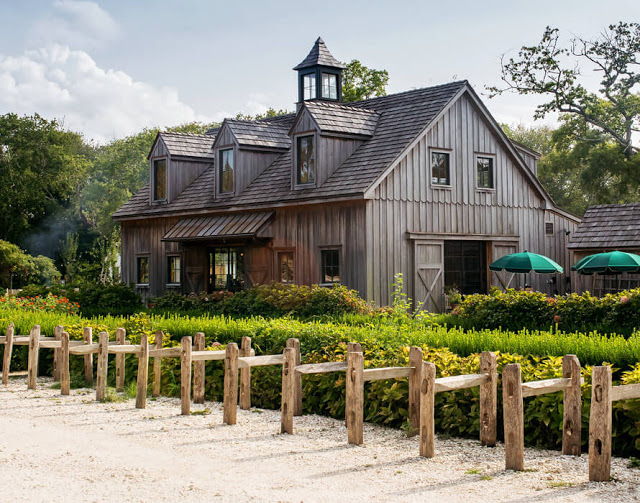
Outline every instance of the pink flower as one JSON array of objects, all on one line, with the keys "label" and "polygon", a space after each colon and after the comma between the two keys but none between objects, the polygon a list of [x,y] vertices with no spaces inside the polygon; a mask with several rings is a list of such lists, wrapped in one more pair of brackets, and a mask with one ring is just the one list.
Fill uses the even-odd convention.
[{"label": "pink flower", "polygon": [[628,303],[630,299],[629,298],[628,296],[622,296],[620,299],[620,303],[623,304],[624,304]]}]

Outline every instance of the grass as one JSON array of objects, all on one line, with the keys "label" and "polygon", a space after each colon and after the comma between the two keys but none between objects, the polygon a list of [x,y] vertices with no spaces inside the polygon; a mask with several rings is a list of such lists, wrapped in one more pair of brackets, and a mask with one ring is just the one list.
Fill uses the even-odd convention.
[{"label": "grass", "polygon": [[465,474],[472,475],[477,475],[481,473],[481,470],[477,468],[473,468],[466,471]]},{"label": "grass", "polygon": [[208,407],[204,409],[191,411],[191,415],[196,416],[203,416],[208,415],[212,412],[211,411]]},{"label": "grass", "polygon": [[562,481],[550,481],[546,483],[549,488],[562,488],[571,487],[575,485],[575,483],[568,482]]}]

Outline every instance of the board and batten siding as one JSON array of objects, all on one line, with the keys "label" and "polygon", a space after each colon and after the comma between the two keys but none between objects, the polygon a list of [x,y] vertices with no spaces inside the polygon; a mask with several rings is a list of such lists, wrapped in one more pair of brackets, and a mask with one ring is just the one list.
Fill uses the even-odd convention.
[{"label": "board and batten siding", "polygon": [[[411,296],[422,296],[415,266],[423,257],[415,257],[415,242],[434,243],[434,250],[417,252],[433,261],[438,252],[437,244],[445,239],[481,239],[493,244],[488,248],[487,261],[492,261],[507,253],[526,250],[549,255],[566,269],[569,265],[566,247],[561,250],[559,234],[553,244],[545,235],[545,219],[553,219],[557,230],[567,227],[561,214],[545,211],[546,201],[525,175],[512,154],[508,151],[469,98],[463,94],[429,129],[375,189],[367,203],[367,251],[371,258],[367,263],[367,297],[382,305],[390,304],[395,273],[403,273],[406,292]],[[434,186],[431,182],[431,153],[434,149],[450,152],[450,188]],[[476,155],[491,155],[494,159],[494,190],[477,189]],[[549,277],[532,275],[529,279],[537,289],[547,292],[545,282]],[[438,290],[440,309],[443,304],[444,277],[434,284]],[[409,239],[409,233],[423,233],[421,240]],[[489,276],[489,284],[498,284],[497,278]],[[520,286],[520,277],[511,286]]]}]

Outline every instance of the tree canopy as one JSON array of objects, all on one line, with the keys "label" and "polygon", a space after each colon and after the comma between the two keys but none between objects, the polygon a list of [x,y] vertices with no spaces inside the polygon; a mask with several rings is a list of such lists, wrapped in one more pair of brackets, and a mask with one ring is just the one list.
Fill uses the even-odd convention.
[{"label": "tree canopy", "polygon": [[385,96],[389,78],[387,70],[379,70],[371,69],[365,66],[358,60],[355,59],[347,64],[343,72],[342,81],[342,98],[343,102],[353,102],[380,96]]}]

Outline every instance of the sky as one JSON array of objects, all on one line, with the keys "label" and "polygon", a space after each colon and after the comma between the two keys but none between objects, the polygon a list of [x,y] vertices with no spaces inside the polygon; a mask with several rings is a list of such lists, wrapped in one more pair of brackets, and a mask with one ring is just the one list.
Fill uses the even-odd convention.
[{"label": "sky", "polygon": [[20,115],[38,113],[48,119],[58,118],[68,129],[83,133],[87,140],[102,143],[136,133],[146,127],[166,127],[193,121],[212,122],[241,113],[256,114],[269,108],[294,110],[297,93],[294,66],[302,61],[320,35],[338,61],[358,59],[368,67],[389,71],[388,94],[467,78],[499,122],[532,124],[534,109],[540,98],[507,94],[489,100],[485,86],[500,84],[500,55],[515,56],[520,46],[537,44],[547,24],[559,28],[565,41],[574,36],[593,38],[608,25],[619,21],[640,22],[640,0],[469,1],[446,2],[438,1],[296,1],[130,0],[90,1],[66,0],[0,0],[0,114],[12,112]]}]

